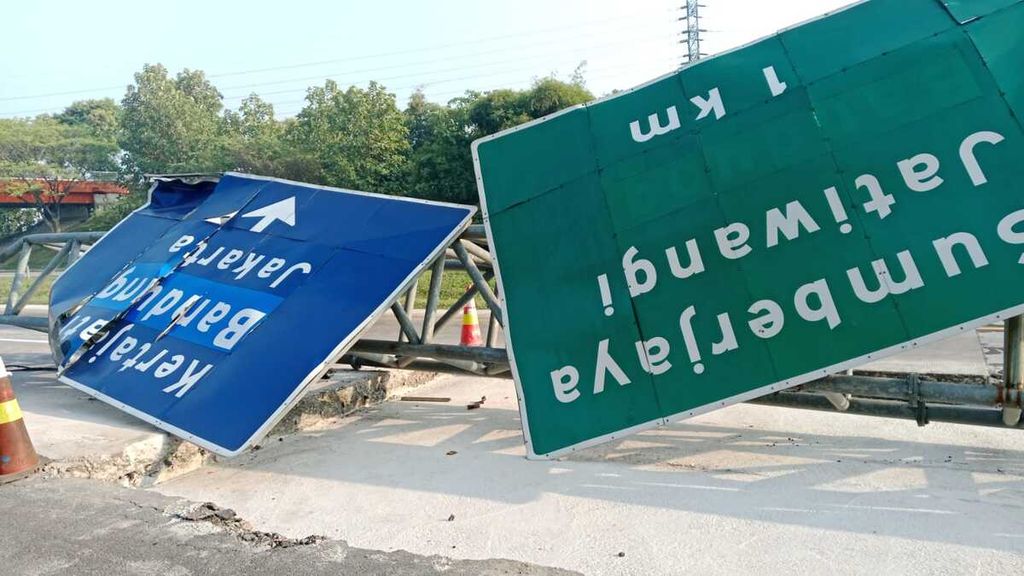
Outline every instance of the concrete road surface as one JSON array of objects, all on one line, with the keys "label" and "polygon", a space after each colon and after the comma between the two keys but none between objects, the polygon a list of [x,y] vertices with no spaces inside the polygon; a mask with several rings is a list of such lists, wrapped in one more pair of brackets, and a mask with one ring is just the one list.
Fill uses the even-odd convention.
[{"label": "concrete road surface", "polygon": [[[767,573],[831,574],[1005,574],[1024,570],[1024,437],[1020,431],[933,424],[921,429],[912,422],[741,405],[631,437],[557,461],[525,461],[514,387],[508,380],[445,375],[415,390],[415,395],[450,397],[452,402],[423,404],[394,401],[265,444],[261,450],[208,465],[155,486],[156,491],[127,491],[100,483],[39,482],[0,486],[0,517],[14,519],[16,529],[0,530],[0,574],[15,566],[27,573],[60,573],[70,560],[80,561],[81,573],[108,573],[112,565],[127,573],[202,574],[221,567],[239,572],[329,567],[337,573],[430,574],[436,564],[459,574],[507,564],[459,564],[458,560],[505,559],[599,575],[645,575]],[[18,373],[14,379],[30,430],[48,454],[69,462],[81,458],[83,447],[120,446],[125,466],[159,454],[161,432],[54,382],[52,372]],[[322,562],[353,558],[345,544],[331,542],[270,552],[239,545],[239,532],[194,532],[209,527],[165,515],[166,496],[233,508],[257,530],[299,539],[315,534],[371,551],[368,559],[382,564],[334,565]],[[999,354],[1001,332],[988,328],[890,359],[879,369],[990,373]],[[9,363],[40,365],[49,361],[44,335],[0,326],[0,354]],[[373,328],[370,337],[392,338],[398,327],[388,320]],[[458,321],[444,331],[443,339],[457,342]],[[466,403],[488,397],[481,409],[467,410]],[[93,463],[73,468],[88,473]]]},{"label": "concrete road surface", "polygon": [[[745,405],[736,406],[554,461],[525,461],[514,389],[509,381],[447,375],[416,390],[416,396],[452,397],[449,403],[390,402],[345,419],[332,428],[294,435],[255,452],[158,485],[159,492],[192,500],[209,500],[234,509],[262,529],[298,536],[314,533],[347,540],[353,546],[466,559],[507,558],[598,575],[758,574],[847,575],[1008,574],[1024,571],[1024,441],[1021,431],[934,424],[920,429],[913,422]],[[466,403],[488,397],[482,409],[466,410]]]},{"label": "concrete road surface", "polygon": [[562,575],[567,572],[502,560],[474,561],[452,561],[441,556],[425,557],[403,552],[384,552],[353,548],[340,541],[305,538],[293,541],[251,530],[228,511],[219,511],[227,520],[215,515],[202,519],[189,504],[146,491],[132,490],[98,482],[67,480],[28,480],[0,487],[0,516],[7,524],[0,531],[0,572],[6,576],[53,575],[91,576],[126,575],[182,576],[189,575],[247,576],[254,575],[376,575],[415,576],[439,574],[458,576]]}]

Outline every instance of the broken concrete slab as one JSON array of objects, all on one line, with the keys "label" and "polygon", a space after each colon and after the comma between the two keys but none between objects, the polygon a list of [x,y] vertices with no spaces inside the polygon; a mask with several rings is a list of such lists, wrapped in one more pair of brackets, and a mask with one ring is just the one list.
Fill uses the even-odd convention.
[{"label": "broken concrete slab", "polygon": [[312,384],[298,403],[268,434],[268,438],[328,426],[336,419],[364,407],[376,404],[403,394],[407,391],[436,378],[436,373],[401,370],[332,370],[330,377]]},{"label": "broken concrete slab", "polygon": [[[127,486],[152,485],[192,471],[214,460],[214,455],[190,443],[182,441],[78,391],[57,382],[52,371],[15,372],[12,380],[34,444],[38,452],[52,461],[44,468],[47,474],[60,477],[91,478],[117,482]],[[406,391],[433,378],[431,373],[400,371],[336,371],[332,376],[311,386],[303,398],[269,434],[268,438],[281,437],[298,431],[329,427],[333,420]]]},{"label": "broken concrete slab", "polygon": [[50,473],[62,476],[95,478],[135,485],[148,474],[154,464],[161,462],[178,448],[169,436],[128,415],[112,409],[88,396],[56,382],[53,372],[14,372],[12,380],[31,438],[38,453],[51,460],[46,469]]}]

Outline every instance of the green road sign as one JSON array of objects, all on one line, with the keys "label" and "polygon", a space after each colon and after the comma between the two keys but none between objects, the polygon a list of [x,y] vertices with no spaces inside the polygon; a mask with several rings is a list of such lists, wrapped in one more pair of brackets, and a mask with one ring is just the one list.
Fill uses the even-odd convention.
[{"label": "green road sign", "polygon": [[530,455],[550,456],[789,387],[1024,311],[1024,3],[1020,0],[870,0],[689,67],[632,90],[483,139],[473,144],[480,191],[506,309],[507,336]]}]

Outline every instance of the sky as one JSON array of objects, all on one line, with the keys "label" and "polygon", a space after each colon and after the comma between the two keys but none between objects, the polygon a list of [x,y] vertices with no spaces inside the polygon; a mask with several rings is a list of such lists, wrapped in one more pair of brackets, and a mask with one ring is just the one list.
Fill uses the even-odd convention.
[{"label": "sky", "polygon": [[[301,109],[306,89],[331,77],[343,86],[364,86],[372,79],[385,85],[403,107],[410,93],[420,88],[432,101],[445,102],[469,90],[528,87],[536,78],[552,75],[567,80],[581,63],[587,86],[598,96],[620,89],[628,89],[677,68],[683,60],[681,0],[336,0],[332,1],[194,0],[143,2],[136,0],[57,0],[45,2],[11,2],[4,6],[4,34],[0,36],[0,118],[58,112],[76,99],[109,97],[120,100],[134,73],[147,63],[161,63],[174,73],[184,68],[204,70],[225,97],[225,105],[231,109],[252,92],[273,103],[278,117],[291,116]],[[703,51],[713,55],[851,3],[847,0],[702,0]]]}]

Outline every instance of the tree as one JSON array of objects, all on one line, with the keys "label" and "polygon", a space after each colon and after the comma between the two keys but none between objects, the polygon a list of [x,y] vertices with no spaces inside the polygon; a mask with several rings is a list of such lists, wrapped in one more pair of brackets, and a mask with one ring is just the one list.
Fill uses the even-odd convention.
[{"label": "tree", "polygon": [[470,152],[472,133],[467,129],[468,119],[466,107],[459,105],[447,106],[427,101],[423,93],[418,91],[411,96],[404,114],[411,148],[409,171],[406,188],[410,196],[471,204],[477,202],[476,186]]},{"label": "tree", "polygon": [[27,205],[37,210],[42,218],[55,233],[61,231],[61,208],[66,198],[75,191],[82,181],[89,179],[97,172],[110,172],[116,170],[116,145],[111,138],[104,138],[87,125],[66,125],[49,116],[41,116],[34,119],[16,119],[0,120],[0,176],[7,179],[5,193],[18,197]]},{"label": "tree", "polygon": [[316,172],[313,179],[318,182],[330,185],[374,192],[394,194],[402,193],[410,147],[407,128],[402,113],[398,110],[394,95],[386,91],[383,86],[372,81],[366,90],[354,86],[342,91],[333,80],[328,80],[323,87],[310,88],[306,97],[306,103],[288,132],[288,140],[314,164]]},{"label": "tree", "polygon": [[273,105],[263,100],[257,94],[252,94],[242,101],[237,111],[228,110],[223,113],[228,135],[228,157],[232,170],[304,181],[317,182],[319,177],[315,160],[286,136],[292,128],[295,119],[280,121],[275,118]]},{"label": "tree", "polygon": [[478,197],[471,155],[471,144],[474,140],[593,99],[593,95],[583,86],[581,74],[577,74],[571,82],[564,82],[552,77],[537,80],[529,90],[501,89],[483,93],[469,91],[463,96],[452,100],[445,106],[428,102],[422,93],[414,93],[404,113],[412,151],[407,187],[414,196],[466,203],[478,203]]},{"label": "tree", "polygon": [[6,238],[22,234],[39,222],[40,218],[38,211],[33,209],[17,208],[7,208],[0,210],[0,238]]},{"label": "tree", "polygon": [[262,100],[259,96],[253,94],[242,101],[238,111],[224,111],[224,117],[230,137],[228,145],[232,168],[240,171],[277,176],[276,164],[280,151],[284,129],[282,124],[275,119],[273,105]]},{"label": "tree", "polygon": [[593,96],[578,79],[568,83],[549,76],[536,81],[529,90],[521,90],[499,89],[480,95],[469,93],[469,118],[478,137],[486,136],[553,113],[566,108],[593,100]]},{"label": "tree", "polygon": [[575,80],[567,83],[552,77],[544,78],[535,82],[530,90],[526,91],[523,97],[522,105],[525,113],[531,119],[536,119],[576,105],[585,103],[594,99],[593,95],[581,82],[581,77],[577,76]]},{"label": "tree", "polygon": [[77,101],[68,106],[63,112],[55,116],[56,121],[69,126],[82,126],[87,127],[98,136],[110,139],[116,138],[120,125],[119,117],[120,109],[113,99],[106,98]]},{"label": "tree", "polygon": [[134,76],[135,83],[129,86],[122,102],[121,128],[119,143],[124,152],[122,161],[126,175],[134,182],[141,183],[145,173],[217,172],[231,167],[226,149],[227,139],[224,120],[220,114],[223,107],[221,94],[206,78],[202,71],[184,70],[171,79],[163,65],[146,65]]}]

